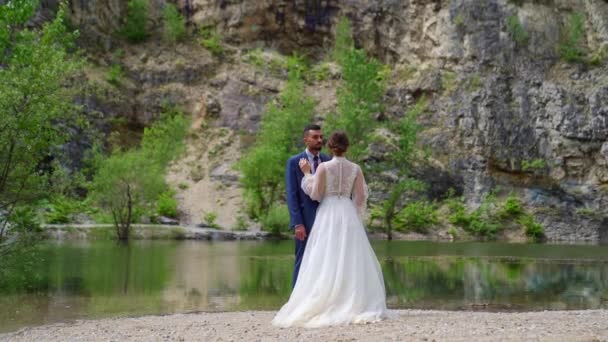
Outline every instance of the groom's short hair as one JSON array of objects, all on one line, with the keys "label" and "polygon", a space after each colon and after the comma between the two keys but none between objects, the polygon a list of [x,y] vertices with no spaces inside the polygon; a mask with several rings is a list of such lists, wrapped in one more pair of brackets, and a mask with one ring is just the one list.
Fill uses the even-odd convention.
[{"label": "groom's short hair", "polygon": [[309,124],[305,126],[304,131],[304,135],[306,136],[310,130],[321,130],[321,126],[316,124]]}]

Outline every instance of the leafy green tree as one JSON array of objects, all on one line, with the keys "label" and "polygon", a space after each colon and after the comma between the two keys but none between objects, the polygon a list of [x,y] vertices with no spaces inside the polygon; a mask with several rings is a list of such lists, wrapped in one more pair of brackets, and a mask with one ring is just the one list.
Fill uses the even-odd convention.
[{"label": "leafy green tree", "polygon": [[109,158],[99,160],[99,169],[93,180],[91,187],[93,197],[100,206],[111,215],[115,226],[118,239],[123,240],[128,240],[131,225],[141,211],[154,210],[154,203],[169,189],[164,179],[166,167],[184,148],[183,140],[188,126],[188,121],[180,112],[165,112],[160,120],[150,127],[145,129],[140,148],[127,151],[115,150]]},{"label": "leafy green tree", "polygon": [[147,39],[149,35],[148,30],[148,24],[149,0],[130,0],[127,5],[127,14],[123,25],[119,33],[133,43],[141,42]]},{"label": "leafy green tree", "polygon": [[388,197],[380,206],[381,210],[379,215],[383,220],[388,239],[392,239],[393,222],[397,213],[396,208],[404,194],[410,191],[419,191],[424,188],[424,184],[417,180],[411,177],[410,172],[415,157],[417,137],[417,133],[420,129],[417,119],[427,108],[427,102],[424,95],[410,110],[406,112],[405,116],[396,122],[389,124],[391,131],[396,134],[395,148],[393,153],[390,154],[390,158],[386,161],[382,167],[397,170],[398,181],[392,185]]},{"label": "leafy green tree", "polygon": [[177,42],[181,40],[185,37],[186,33],[186,22],[183,16],[179,12],[175,5],[167,3],[163,11],[164,29],[164,36],[167,41],[173,43]]},{"label": "leafy green tree", "polygon": [[63,21],[65,9],[62,4],[54,20],[46,23],[40,27],[28,27],[26,23],[38,7],[38,2],[33,0],[14,0],[0,7],[0,241],[10,235],[8,229],[10,218],[14,217],[14,210],[25,203],[29,203],[46,196],[49,184],[48,177],[42,167],[54,152],[57,147],[66,142],[69,137],[66,127],[75,124],[81,124],[82,120],[72,102],[73,90],[70,86],[70,81],[81,69],[83,62],[74,52],[75,32],[68,32]]},{"label": "leafy green tree", "polygon": [[266,216],[275,201],[279,200],[284,192],[284,167],[288,158],[299,151],[302,147],[301,132],[304,126],[312,120],[314,106],[314,102],[311,98],[301,95],[305,92],[302,77],[302,60],[296,56],[288,59],[289,76],[287,84],[280,94],[278,103],[270,103],[262,119],[262,126],[254,144],[246,153],[238,165],[243,175],[241,180],[248,203],[250,216],[254,218],[262,218]]},{"label": "leafy green tree", "polygon": [[336,41],[333,53],[333,57],[341,67],[342,77],[342,82],[337,91],[338,102],[337,113],[328,115],[327,122],[327,130],[330,132],[337,129],[347,131],[351,145],[348,152],[351,159],[357,162],[361,161],[369,145],[371,134],[378,125],[374,116],[383,110],[382,99],[385,89],[385,84],[383,74],[385,70],[384,66],[374,58],[368,57],[364,50],[353,48],[350,26],[347,19],[341,19],[337,32]]},{"label": "leafy green tree", "polygon": [[345,17],[341,17],[338,22],[336,26],[335,41],[333,50],[331,52],[331,57],[336,61],[341,64],[341,59],[349,53],[351,49],[354,49],[354,42],[352,36],[352,26],[349,19]]}]

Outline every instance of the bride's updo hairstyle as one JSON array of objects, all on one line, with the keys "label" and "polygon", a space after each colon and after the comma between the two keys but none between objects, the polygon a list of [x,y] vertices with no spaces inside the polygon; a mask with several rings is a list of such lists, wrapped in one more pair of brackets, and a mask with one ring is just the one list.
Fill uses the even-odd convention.
[{"label": "bride's updo hairstyle", "polygon": [[349,140],[345,132],[339,131],[335,131],[330,137],[328,142],[328,146],[331,150],[341,154],[346,152],[349,146]]}]

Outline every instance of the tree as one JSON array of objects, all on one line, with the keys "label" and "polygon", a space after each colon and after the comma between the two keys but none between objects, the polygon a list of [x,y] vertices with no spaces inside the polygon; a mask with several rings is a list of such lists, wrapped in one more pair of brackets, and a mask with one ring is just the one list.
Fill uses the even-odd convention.
[{"label": "tree", "polygon": [[167,3],[163,11],[164,32],[164,37],[168,42],[173,43],[177,42],[181,40],[185,37],[186,33],[186,21],[182,15],[179,12],[175,5]]},{"label": "tree", "polygon": [[130,0],[127,4],[127,15],[124,24],[119,33],[133,43],[141,42],[147,39],[149,35],[147,27],[148,22],[149,0]]},{"label": "tree", "polygon": [[167,185],[164,179],[165,170],[171,160],[178,156],[184,148],[183,142],[188,126],[188,122],[182,114],[176,111],[170,111],[162,114],[161,119],[145,130],[140,147],[129,151],[116,150],[107,158],[98,158],[99,169],[91,184],[92,196],[99,205],[111,215],[115,226],[118,240],[128,240],[131,225],[138,217],[142,210],[153,208],[155,202],[167,189]]},{"label": "tree", "polygon": [[375,118],[375,114],[383,111],[382,98],[385,91],[384,74],[385,67],[375,59],[368,57],[364,50],[354,48],[351,35],[350,24],[347,19],[342,18],[337,28],[336,41],[332,56],[341,67],[342,77],[342,82],[337,91],[338,102],[337,113],[328,115],[327,122],[328,134],[337,128],[347,132],[351,144],[349,148],[349,157],[356,162],[360,162],[365,154],[370,141],[371,134],[378,124]]},{"label": "tree", "polygon": [[262,126],[255,143],[246,153],[238,165],[242,173],[241,181],[248,201],[250,215],[254,218],[262,218],[266,216],[284,191],[284,167],[289,157],[294,154],[302,148],[302,131],[305,125],[311,122],[314,108],[314,101],[309,97],[303,95],[304,86],[302,78],[303,62],[298,56],[288,58],[289,77],[286,87],[282,90],[277,104],[270,103],[262,119]]},{"label": "tree", "polygon": [[39,28],[30,28],[25,24],[38,8],[38,2],[33,0],[13,0],[0,7],[0,241],[7,236],[10,218],[14,216],[15,208],[43,197],[48,186],[48,180],[41,167],[57,147],[66,142],[69,137],[65,126],[83,122],[72,102],[73,90],[70,86],[70,80],[80,71],[84,61],[74,53],[74,42],[77,32],[68,32],[63,22],[64,14],[64,5],[60,7],[55,19]]},{"label": "tree", "polygon": [[417,134],[419,130],[419,126],[417,122],[417,117],[427,109],[427,99],[423,96],[418,101],[414,107],[406,112],[405,116],[390,126],[391,131],[396,134],[395,147],[394,151],[383,167],[397,170],[398,179],[396,184],[392,185],[387,199],[381,205],[381,214],[385,227],[388,240],[392,239],[393,220],[396,214],[396,207],[403,195],[408,191],[419,191],[424,188],[424,184],[410,176],[412,163],[415,157]]}]

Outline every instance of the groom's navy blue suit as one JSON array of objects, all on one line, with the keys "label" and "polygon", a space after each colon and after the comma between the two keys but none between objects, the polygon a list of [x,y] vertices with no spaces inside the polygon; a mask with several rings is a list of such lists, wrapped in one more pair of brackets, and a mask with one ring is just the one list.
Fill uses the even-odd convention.
[{"label": "groom's navy blue suit", "polygon": [[[290,158],[287,163],[286,170],[286,191],[287,203],[290,215],[290,228],[293,229],[299,224],[303,224],[305,228],[307,237],[305,240],[301,240],[295,239],[295,262],[293,276],[293,281],[292,285],[295,286],[300,266],[308,238],[315,219],[316,211],[319,204],[317,201],[313,201],[301,188],[301,182],[304,175],[299,166],[299,160],[303,158],[309,160],[306,151]],[[320,163],[332,159],[325,154],[319,153]]]}]

